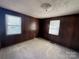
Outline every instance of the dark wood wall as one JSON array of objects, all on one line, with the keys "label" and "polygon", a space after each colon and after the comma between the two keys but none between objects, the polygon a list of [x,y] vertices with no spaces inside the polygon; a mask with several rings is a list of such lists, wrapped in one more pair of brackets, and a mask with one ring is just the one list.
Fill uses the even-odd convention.
[{"label": "dark wood wall", "polygon": [[[38,36],[46,39],[54,43],[54,42],[64,46],[78,50],[79,50],[79,15],[68,15],[70,16],[56,17],[45,19],[40,19],[39,24],[40,29],[39,30],[39,35]],[[60,20],[60,26],[59,35],[57,36],[49,34],[49,24],[51,20]]]},{"label": "dark wood wall", "polygon": [[[46,39],[54,43],[54,42],[67,47],[72,48],[76,50],[79,50],[79,14],[75,15],[66,16],[60,17],[56,17],[45,19],[39,19],[39,20],[35,18],[29,16],[19,13],[9,10],[2,8],[0,8],[0,48],[15,44],[20,42],[28,40],[38,36],[39,37],[45,38]],[[9,14],[22,17],[22,34],[18,35],[14,35],[8,36],[6,35],[5,24],[5,14]],[[49,31],[49,24],[51,20],[60,20],[60,25],[59,36],[52,35],[48,33]],[[29,28],[32,24],[33,23],[37,24],[36,25],[36,29],[34,32],[33,30]]]},{"label": "dark wood wall", "polygon": [[[9,10],[2,8],[0,8],[0,47],[5,47],[10,45],[15,44],[19,42],[20,42],[31,39],[37,36],[39,26],[38,28],[38,19],[32,17],[19,13]],[[22,34],[18,35],[13,35],[7,36],[6,34],[5,21],[5,14],[9,14],[22,17]],[[34,22],[36,25],[36,29],[34,32],[31,28],[30,30],[30,25],[31,27]]]}]

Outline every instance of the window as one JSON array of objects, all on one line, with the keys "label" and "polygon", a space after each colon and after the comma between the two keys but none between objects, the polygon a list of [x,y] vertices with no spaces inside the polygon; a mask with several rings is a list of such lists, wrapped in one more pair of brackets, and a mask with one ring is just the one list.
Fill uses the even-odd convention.
[{"label": "window", "polygon": [[12,35],[21,34],[21,17],[16,16],[7,14],[5,15],[6,21],[6,35]]},{"label": "window", "polygon": [[51,22],[50,20],[49,30],[49,34],[58,35],[59,35],[59,30],[60,24],[60,20],[52,20]]}]

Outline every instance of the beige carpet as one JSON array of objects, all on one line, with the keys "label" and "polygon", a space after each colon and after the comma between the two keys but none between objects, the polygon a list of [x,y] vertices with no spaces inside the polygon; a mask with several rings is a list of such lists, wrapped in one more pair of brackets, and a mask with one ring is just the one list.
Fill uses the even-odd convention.
[{"label": "beige carpet", "polygon": [[20,43],[6,48],[0,50],[0,59],[79,59],[79,53],[76,52],[61,46],[56,44],[53,44],[43,39],[39,38],[36,38],[34,39]]}]

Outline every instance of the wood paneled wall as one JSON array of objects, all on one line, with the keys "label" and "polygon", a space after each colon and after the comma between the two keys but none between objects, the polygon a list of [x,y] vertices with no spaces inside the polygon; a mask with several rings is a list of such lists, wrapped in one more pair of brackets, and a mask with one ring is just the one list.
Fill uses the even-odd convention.
[{"label": "wood paneled wall", "polygon": [[[39,24],[40,29],[39,30],[39,37],[45,38],[46,39],[54,43],[54,42],[62,45],[67,47],[72,48],[76,50],[79,50],[79,15],[78,14],[76,15],[72,15],[60,17],[56,17],[45,19],[40,19]],[[49,31],[49,24],[51,20],[60,20],[60,26],[59,35],[58,36],[52,35],[48,33]]]},{"label": "wood paneled wall", "polygon": [[[41,37],[46,39],[54,43],[54,42],[67,47],[77,50],[79,50],[79,14],[75,15],[66,16],[60,17],[56,17],[45,19],[38,19],[40,20],[37,19],[23,14],[15,12],[15,11],[8,10],[3,8],[0,8],[0,48],[15,44],[23,41],[31,39],[38,36],[37,35],[39,36],[37,37]],[[18,16],[22,17],[22,34],[18,35],[14,35],[8,36],[6,35],[5,24],[5,14],[9,14]],[[49,31],[49,24],[51,20],[60,20],[61,23],[60,24],[59,36],[52,35],[48,33]],[[33,23],[37,24],[36,25],[36,29],[34,32],[33,30],[29,28],[32,24]],[[39,30],[39,34],[38,32]]]},{"label": "wood paneled wall", "polygon": [[[0,8],[0,42],[1,48],[4,47],[15,44],[19,42],[20,42],[31,39],[37,36],[38,32],[38,27],[39,29],[38,23],[38,19],[32,17],[19,13],[9,10],[2,8]],[[22,34],[18,35],[13,35],[7,36],[6,34],[5,21],[5,14],[9,14],[22,17]],[[36,25],[36,30],[34,31],[28,27],[31,27],[34,22]]]}]

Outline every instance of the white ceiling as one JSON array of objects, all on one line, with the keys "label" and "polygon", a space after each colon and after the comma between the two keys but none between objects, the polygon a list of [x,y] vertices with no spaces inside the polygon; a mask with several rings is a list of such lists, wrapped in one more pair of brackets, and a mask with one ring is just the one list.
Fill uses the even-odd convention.
[{"label": "white ceiling", "polygon": [[[79,13],[79,0],[0,0],[0,6],[8,9],[22,13],[28,15],[38,18],[45,18],[59,16],[72,14],[77,13]],[[39,6],[43,3],[49,3],[53,6],[49,9],[48,10],[46,13],[45,9],[44,9]]]}]

